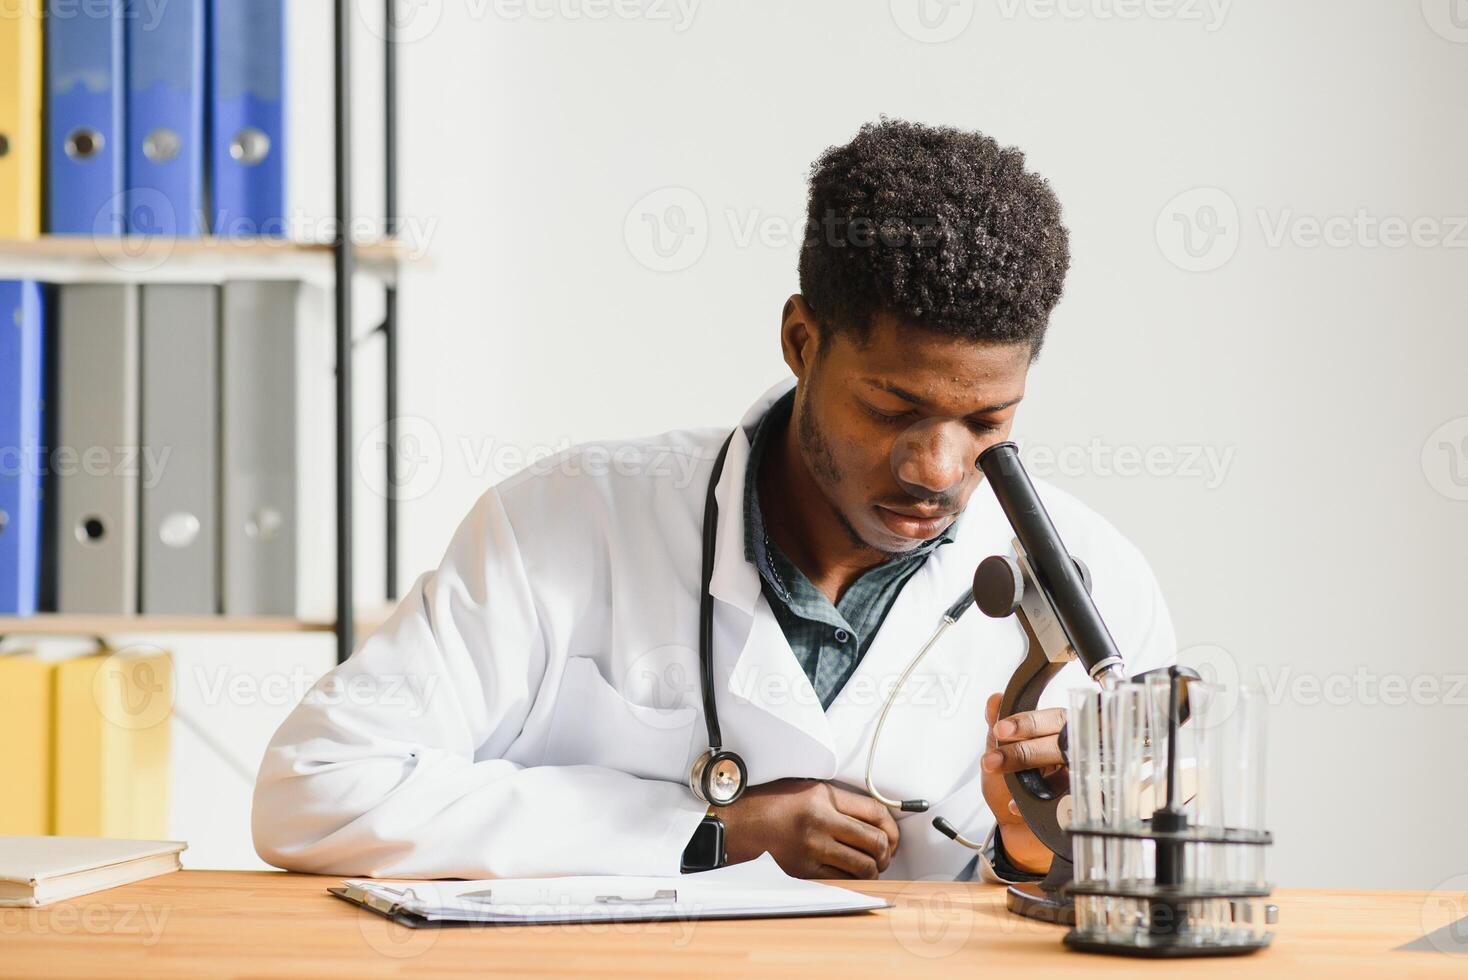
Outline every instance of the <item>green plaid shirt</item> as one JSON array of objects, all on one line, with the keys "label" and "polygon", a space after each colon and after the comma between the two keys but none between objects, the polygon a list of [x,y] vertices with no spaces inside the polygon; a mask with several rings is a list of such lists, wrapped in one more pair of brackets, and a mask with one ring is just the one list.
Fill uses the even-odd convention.
[{"label": "green plaid shirt", "polygon": [[790,418],[794,397],[793,390],[773,405],[760,422],[753,438],[744,489],[746,558],[760,571],[762,590],[796,658],[812,684],[824,708],[828,708],[857,667],[907,580],[918,570],[937,547],[954,540],[957,520],[938,536],[910,552],[888,560],[862,573],[847,589],[835,606],[769,538],[763,522],[758,485],[759,468],[769,441],[783,431]]}]

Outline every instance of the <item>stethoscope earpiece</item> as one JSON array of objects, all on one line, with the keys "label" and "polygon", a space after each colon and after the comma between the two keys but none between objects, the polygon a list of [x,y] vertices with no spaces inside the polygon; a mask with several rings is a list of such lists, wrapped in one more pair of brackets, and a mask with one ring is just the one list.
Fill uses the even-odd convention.
[{"label": "stethoscope earpiece", "polygon": [[964,846],[974,850],[983,850],[983,845],[966,838],[943,817],[936,817],[932,822],[933,827],[947,837]]}]

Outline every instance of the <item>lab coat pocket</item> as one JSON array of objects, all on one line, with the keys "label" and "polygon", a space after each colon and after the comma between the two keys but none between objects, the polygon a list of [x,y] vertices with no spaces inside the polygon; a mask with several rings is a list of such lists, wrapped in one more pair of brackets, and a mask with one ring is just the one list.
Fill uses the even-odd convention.
[{"label": "lab coat pocket", "polygon": [[660,709],[632,703],[603,678],[594,660],[586,657],[570,657],[565,667],[545,749],[545,764],[554,766],[591,765],[618,770],[645,778],[681,781],[686,779],[698,709],[693,707]]}]

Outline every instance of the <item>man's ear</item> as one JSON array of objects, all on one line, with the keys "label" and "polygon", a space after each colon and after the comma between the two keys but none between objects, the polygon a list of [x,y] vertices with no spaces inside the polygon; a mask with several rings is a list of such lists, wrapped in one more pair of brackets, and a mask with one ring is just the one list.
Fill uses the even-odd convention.
[{"label": "man's ear", "polygon": [[783,359],[798,380],[804,380],[814,362],[821,340],[820,325],[803,296],[795,293],[787,301],[784,307],[780,334]]}]

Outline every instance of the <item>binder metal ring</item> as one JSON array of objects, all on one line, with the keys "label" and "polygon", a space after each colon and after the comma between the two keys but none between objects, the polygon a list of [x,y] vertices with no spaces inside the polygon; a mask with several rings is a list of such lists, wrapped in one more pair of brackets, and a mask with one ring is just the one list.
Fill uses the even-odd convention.
[{"label": "binder metal ring", "polygon": [[74,160],[83,161],[92,159],[100,154],[105,145],[105,138],[98,130],[88,127],[81,127],[68,134],[65,144],[65,149],[67,156]]},{"label": "binder metal ring", "polygon": [[165,127],[159,127],[148,133],[143,142],[143,151],[148,160],[155,163],[165,163],[177,158],[182,146],[182,141],[178,133],[172,129]]},{"label": "binder metal ring", "polygon": [[262,130],[252,127],[248,127],[239,131],[231,141],[229,151],[232,159],[246,166],[254,166],[259,164],[269,155],[271,148],[271,138]]}]

